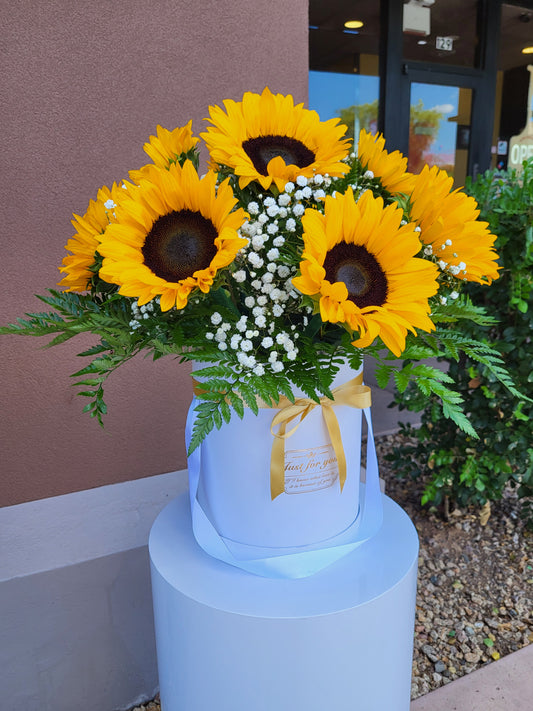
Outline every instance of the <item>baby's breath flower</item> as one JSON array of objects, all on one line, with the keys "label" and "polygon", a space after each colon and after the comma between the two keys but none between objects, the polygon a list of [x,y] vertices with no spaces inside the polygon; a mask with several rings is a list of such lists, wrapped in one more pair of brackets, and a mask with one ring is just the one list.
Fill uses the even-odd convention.
[{"label": "baby's breath flower", "polygon": [[307,178],[305,176],[301,175],[297,177],[296,182],[300,187],[304,187],[307,186],[308,182]]},{"label": "baby's breath flower", "polygon": [[222,317],[219,312],[214,312],[211,316],[210,320],[213,325],[217,325],[221,323],[222,319]]},{"label": "baby's breath flower", "polygon": [[259,206],[257,202],[253,201],[251,201],[247,206],[247,211],[252,215],[257,215],[259,212]]},{"label": "baby's breath flower", "polygon": [[[293,214],[298,217],[302,216],[304,214],[305,210],[304,206],[302,204],[298,203],[293,207]],[[287,224],[289,221],[288,219]]]},{"label": "baby's breath flower", "polygon": [[291,196],[285,193],[281,193],[278,198],[278,205],[281,207],[285,207],[290,204],[291,200]]},{"label": "baby's breath flower", "polygon": [[267,337],[264,337],[261,343],[262,346],[267,349],[271,347],[274,343],[273,339],[269,336],[265,336]]},{"label": "baby's breath flower", "polygon": [[266,240],[266,238],[262,235],[257,235],[252,238],[252,239],[251,243],[254,250],[258,250],[262,249]]},{"label": "baby's breath flower", "polygon": [[295,187],[294,183],[290,181],[286,183],[284,192],[290,195],[294,191]]},{"label": "baby's breath flower", "polygon": [[248,256],[248,261],[256,268],[260,268],[264,263],[263,259],[259,257],[257,253],[255,252],[251,252]]},{"label": "baby's breath flower", "polygon": [[247,308],[252,308],[255,304],[255,298],[252,296],[246,296],[244,300],[245,306],[249,307]]},{"label": "baby's breath flower", "polygon": [[233,275],[234,280],[239,283],[243,283],[246,279],[246,275],[245,271],[241,269],[241,270],[236,271]]}]

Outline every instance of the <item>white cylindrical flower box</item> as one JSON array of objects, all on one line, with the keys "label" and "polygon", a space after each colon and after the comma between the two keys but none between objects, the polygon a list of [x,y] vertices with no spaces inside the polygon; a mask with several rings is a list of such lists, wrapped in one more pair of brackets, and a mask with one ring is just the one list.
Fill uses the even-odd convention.
[{"label": "white cylindrical flower box", "polygon": [[[322,544],[343,532],[355,522],[359,513],[359,501],[362,410],[356,407],[332,404],[338,423],[346,461],[346,479],[341,491],[337,459],[320,404],[311,410],[293,434],[285,439],[283,492],[272,500],[270,463],[274,437],[271,431],[272,419],[281,410],[263,407],[256,416],[246,407],[243,420],[234,415],[230,423],[210,433],[201,445],[201,468],[197,497],[199,504],[218,533],[224,539],[244,545],[275,549]],[[362,372],[343,366],[336,375],[331,390],[344,385]],[[305,394],[295,389],[295,398],[305,398]],[[287,425],[287,432],[295,425],[294,421]]]}]

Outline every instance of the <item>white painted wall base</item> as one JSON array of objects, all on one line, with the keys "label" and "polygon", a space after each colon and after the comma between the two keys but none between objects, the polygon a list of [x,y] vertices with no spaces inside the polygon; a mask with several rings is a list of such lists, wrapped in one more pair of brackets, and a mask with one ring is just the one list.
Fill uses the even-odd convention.
[{"label": "white painted wall base", "polygon": [[0,509],[0,689],[3,707],[34,711],[113,711],[128,708],[155,695],[158,687],[147,541],[152,523],[163,507],[187,487],[187,471],[175,472]]}]

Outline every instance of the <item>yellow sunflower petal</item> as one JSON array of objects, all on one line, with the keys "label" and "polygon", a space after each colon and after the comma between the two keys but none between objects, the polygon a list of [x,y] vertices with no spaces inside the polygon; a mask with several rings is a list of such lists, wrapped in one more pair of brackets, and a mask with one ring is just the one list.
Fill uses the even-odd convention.
[{"label": "yellow sunflower petal", "polygon": [[144,150],[152,160],[154,164],[160,167],[167,167],[170,163],[175,162],[178,157],[191,151],[199,142],[199,138],[192,136],[192,121],[190,121],[183,127],[178,127],[171,131],[157,125],[157,136],[150,136],[149,141],[144,144]]},{"label": "yellow sunflower petal", "polygon": [[114,206],[119,195],[124,192],[115,182],[110,189],[104,186],[98,191],[96,199],[90,201],[87,211],[83,216],[75,215],[72,224],[76,229],[76,233],[67,243],[66,248],[71,254],[64,257],[59,271],[66,275],[58,284],[62,287],[66,287],[65,291],[72,291],[81,292],[86,290],[93,275],[89,268],[94,264],[99,243],[98,238],[114,219]]},{"label": "yellow sunflower petal", "polygon": [[211,287],[218,270],[227,267],[247,241],[240,237],[237,231],[244,222],[247,214],[240,208],[234,211],[236,200],[227,181],[216,190],[216,175],[209,173],[201,180],[190,160],[182,166],[174,162],[166,168],[154,167],[144,175],[139,184],[118,197],[114,223],[100,236],[98,250],[104,258],[100,274],[102,278],[120,286],[120,293],[139,299],[139,303],[145,303],[159,296],[162,311],[168,310],[174,306],[179,309],[184,308],[193,289],[207,293]]},{"label": "yellow sunflower petal", "polygon": [[490,233],[487,223],[477,221],[479,211],[476,201],[471,197],[458,190],[451,192],[453,181],[445,172],[436,167],[425,166],[419,175],[415,176],[415,181],[411,196],[411,217],[421,227],[420,237],[424,243],[432,246],[433,254],[437,256],[441,269],[461,280],[490,283],[497,278],[500,267],[497,263],[498,256],[494,248],[496,237]]},{"label": "yellow sunflower petal", "polygon": [[391,153],[385,150],[385,139],[380,135],[372,135],[364,129],[360,131],[358,146],[358,155],[363,166],[374,173],[381,181],[385,188],[392,194],[409,193],[413,188],[414,176],[407,172],[407,159],[398,150]]},{"label": "yellow sunflower petal", "polygon": [[303,234],[304,248],[300,265],[300,274],[293,279],[293,285],[304,294],[319,299],[321,320],[344,324],[360,337],[353,341],[359,347],[369,346],[378,336],[395,355],[400,355],[405,346],[406,333],[417,328],[429,331],[435,327],[428,316],[430,310],[428,299],[437,293],[438,287],[437,279],[438,269],[433,263],[416,257],[420,249],[420,242],[412,224],[401,226],[402,210],[395,205],[385,207],[382,198],[375,198],[369,190],[357,202],[350,188],[344,195],[337,194],[335,199],[325,199],[324,215],[312,210],[307,210],[303,219],[304,230]]},{"label": "yellow sunflower petal", "polygon": [[348,155],[350,143],[342,138],[347,128],[336,118],[322,123],[317,113],[304,109],[302,104],[294,105],[293,96],[274,94],[266,87],[261,95],[249,92],[245,93],[241,102],[224,101],[224,110],[219,107],[210,107],[210,125],[202,135],[214,163],[230,167],[238,177],[241,189],[251,182],[259,182],[266,191],[274,183],[281,191],[285,184],[299,174],[311,177],[316,173],[342,176],[349,170],[348,166],[341,161]]}]

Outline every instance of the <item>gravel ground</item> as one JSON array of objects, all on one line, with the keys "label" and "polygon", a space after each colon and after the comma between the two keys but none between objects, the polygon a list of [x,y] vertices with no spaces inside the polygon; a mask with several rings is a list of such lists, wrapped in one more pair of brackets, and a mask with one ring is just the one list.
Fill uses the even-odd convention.
[{"label": "gravel ground", "polygon": [[[453,510],[447,522],[435,509],[419,507],[423,482],[397,479],[383,456],[397,440],[397,434],[376,439],[381,475],[386,481],[386,493],[406,510],[418,531],[420,545],[412,684],[412,699],[416,698],[492,662],[533,642],[533,582],[532,535],[525,530],[519,517],[517,500],[512,491],[508,491],[501,502],[493,503],[488,521],[482,521],[478,511]],[[160,702],[156,699],[136,708],[132,711],[160,711]]]},{"label": "gravel ground", "polygon": [[[419,505],[424,483],[418,481],[398,480],[380,456],[381,474],[386,480],[386,493],[404,508],[417,528],[420,544],[412,687],[412,699],[422,695],[533,642],[533,584],[532,535],[525,530],[519,516],[516,496],[509,490],[500,502],[493,503],[488,521],[483,521],[479,511],[455,509],[445,522],[440,512]],[[377,443],[379,456],[385,454],[393,444],[394,436],[380,438]]]}]

